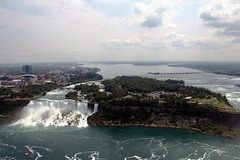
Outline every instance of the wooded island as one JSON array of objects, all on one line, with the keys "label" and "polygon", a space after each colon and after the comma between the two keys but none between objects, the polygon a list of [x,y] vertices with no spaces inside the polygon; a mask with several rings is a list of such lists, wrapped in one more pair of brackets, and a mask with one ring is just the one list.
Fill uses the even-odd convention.
[{"label": "wooded island", "polygon": [[133,76],[121,76],[110,80],[105,80],[101,83],[105,86],[105,91],[99,91],[99,86],[95,85],[82,84],[74,88],[78,91],[79,89],[88,99],[92,103],[98,103],[99,105],[98,112],[88,118],[88,124],[91,126],[138,126],[161,127],[166,127],[188,129],[200,131],[209,134],[231,137],[239,137],[240,133],[240,129],[239,125],[240,121],[240,113],[229,104],[225,96],[220,95],[222,94],[212,92],[208,89],[189,86],[184,86],[184,81],[174,80],[170,80],[162,81],[158,80]]}]

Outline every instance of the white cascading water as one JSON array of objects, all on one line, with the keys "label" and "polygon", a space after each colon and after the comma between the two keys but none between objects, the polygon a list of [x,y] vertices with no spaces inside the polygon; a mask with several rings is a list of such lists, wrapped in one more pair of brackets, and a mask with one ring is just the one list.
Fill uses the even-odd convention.
[{"label": "white cascading water", "polygon": [[[39,124],[47,127],[48,126],[67,126],[86,127],[88,126],[87,121],[87,117],[91,115],[96,112],[98,108],[98,104],[95,104],[94,107],[89,107],[87,102],[77,102],[73,100],[63,99],[49,99],[49,97],[44,97],[36,101],[34,100],[33,100],[23,109],[22,114],[20,118],[15,124],[21,124],[25,126],[34,126],[39,125]],[[50,96],[54,93],[49,93]],[[56,91],[55,91],[55,93],[61,93]]]}]

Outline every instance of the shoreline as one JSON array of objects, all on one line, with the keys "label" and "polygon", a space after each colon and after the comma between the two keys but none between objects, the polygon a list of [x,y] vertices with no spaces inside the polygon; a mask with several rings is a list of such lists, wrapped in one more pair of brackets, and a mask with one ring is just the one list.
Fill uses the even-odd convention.
[{"label": "shoreline", "polygon": [[[152,124],[148,123],[147,124],[148,120],[142,122],[138,122],[134,124],[132,123],[127,123],[123,124],[121,121],[121,120],[114,121],[110,119],[106,118],[101,118],[97,117],[98,112],[92,115],[87,118],[87,122],[88,126],[96,126],[115,127],[142,127],[161,128],[170,128],[177,129],[190,130],[198,132],[203,134],[217,136],[221,136],[223,137],[236,139],[240,138],[240,133],[235,135],[231,135],[227,134],[224,132],[222,134],[214,133],[206,131],[202,131],[201,129],[193,127],[194,123],[189,121],[184,123],[180,120],[175,121],[177,122],[172,123],[168,122],[171,120],[160,121],[162,120],[156,121],[155,120]],[[14,123],[18,118],[22,110],[26,105],[22,105],[22,106],[19,107],[19,105],[14,111],[13,109],[12,113],[7,116],[0,116],[0,124],[6,125]],[[97,121],[93,122],[92,119],[97,119]],[[100,112],[102,109],[101,107]],[[11,115],[11,117],[8,116]]]},{"label": "shoreline", "polygon": [[[135,107],[132,103],[129,105],[98,105],[98,112],[88,117],[87,120],[89,126],[98,126],[121,127],[134,126],[143,127],[166,128],[170,128],[190,130],[197,131],[204,134],[220,136],[231,138],[240,138],[240,113],[226,112],[216,110],[218,109],[206,108],[202,108],[198,106],[191,106],[190,108],[175,106],[147,106],[143,106],[136,104]],[[1,108],[5,113],[0,118],[0,123],[8,124],[16,121],[23,108],[28,104],[31,99],[17,99],[15,100],[10,100],[0,101],[3,107],[4,105],[6,106]],[[41,94],[32,98],[35,99],[41,97]],[[13,108],[6,107],[8,106]]]},{"label": "shoreline", "polygon": [[87,124],[91,127],[141,127],[158,128],[175,129],[187,130],[191,131],[195,131],[202,134],[206,135],[217,136],[228,138],[235,139],[239,139],[240,137],[240,135],[236,136],[230,136],[223,134],[222,135],[218,134],[217,134],[206,132],[201,131],[200,129],[194,128],[185,127],[173,126],[160,125],[146,124],[144,125],[143,123],[142,125],[132,124],[116,125],[95,125]]},{"label": "shoreline", "polygon": [[31,100],[19,99],[17,100],[8,100],[0,101],[0,108],[2,113],[0,114],[3,116],[0,116],[0,124],[9,124],[14,122],[15,121],[16,121],[20,114],[22,110],[25,106],[27,106],[30,101]]},{"label": "shoreline", "polygon": [[240,114],[227,113],[201,109],[201,110],[197,109],[185,110],[177,108],[170,108],[150,107],[128,106],[103,106],[99,105],[98,112],[88,117],[88,126],[104,126],[115,127],[134,126],[145,127],[166,128],[170,128],[190,130],[197,131],[204,134],[220,136],[231,138],[240,138]]}]

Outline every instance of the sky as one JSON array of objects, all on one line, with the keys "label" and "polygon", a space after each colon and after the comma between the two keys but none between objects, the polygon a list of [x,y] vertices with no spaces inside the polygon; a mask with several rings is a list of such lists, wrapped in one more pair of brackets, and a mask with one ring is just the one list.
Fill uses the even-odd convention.
[{"label": "sky", "polygon": [[13,63],[18,62],[22,63],[45,62],[86,61],[240,61],[240,0],[56,0],[52,1],[46,0],[0,0],[0,63]]}]

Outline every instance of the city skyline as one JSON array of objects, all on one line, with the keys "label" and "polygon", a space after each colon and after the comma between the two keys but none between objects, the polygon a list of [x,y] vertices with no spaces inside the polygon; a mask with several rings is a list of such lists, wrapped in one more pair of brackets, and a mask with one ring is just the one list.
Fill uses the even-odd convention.
[{"label": "city skyline", "polygon": [[45,0],[22,0],[10,1],[4,0],[0,2],[0,54],[1,58],[0,63],[16,63],[51,62],[76,61],[240,61],[240,17],[238,16],[240,12],[240,2],[233,0],[204,0],[200,1],[189,0],[185,1],[181,0],[171,0],[167,1],[161,0],[136,0],[132,1],[122,0],[58,0],[52,2]]}]

